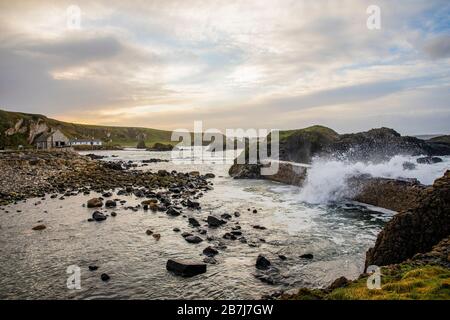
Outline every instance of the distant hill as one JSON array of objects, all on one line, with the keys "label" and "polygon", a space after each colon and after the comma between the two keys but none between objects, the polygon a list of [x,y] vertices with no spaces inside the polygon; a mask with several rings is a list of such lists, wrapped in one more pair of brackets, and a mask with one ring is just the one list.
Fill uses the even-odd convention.
[{"label": "distant hill", "polygon": [[41,133],[52,129],[59,128],[68,138],[89,139],[93,138],[102,140],[105,144],[110,145],[131,146],[135,147],[139,141],[143,140],[148,147],[157,142],[164,143],[171,143],[171,131],[167,131],[147,128],[106,126],[87,125],[64,122],[49,118],[43,115],[15,112],[11,112],[0,110],[0,148],[15,147],[22,145],[25,147],[32,145],[35,138]]},{"label": "distant hill", "polygon": [[450,135],[444,135],[436,137],[430,139],[429,141],[437,143],[441,143],[450,144]]}]

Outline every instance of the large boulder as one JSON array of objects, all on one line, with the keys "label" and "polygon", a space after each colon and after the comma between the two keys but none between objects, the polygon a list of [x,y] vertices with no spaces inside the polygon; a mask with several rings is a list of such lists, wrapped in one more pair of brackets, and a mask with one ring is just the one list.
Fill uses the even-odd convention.
[{"label": "large boulder", "polygon": [[206,264],[202,263],[196,263],[185,261],[175,260],[169,259],[166,264],[166,269],[176,274],[177,275],[185,277],[191,277],[200,274],[205,273],[207,269]]},{"label": "large boulder", "polygon": [[432,186],[423,190],[417,200],[394,217],[385,227],[378,236],[375,246],[368,251],[366,255],[366,266],[373,265],[381,266],[398,263],[412,257],[418,253],[424,253],[430,251],[434,245],[450,234],[450,171],[447,171],[444,176],[436,180]]}]

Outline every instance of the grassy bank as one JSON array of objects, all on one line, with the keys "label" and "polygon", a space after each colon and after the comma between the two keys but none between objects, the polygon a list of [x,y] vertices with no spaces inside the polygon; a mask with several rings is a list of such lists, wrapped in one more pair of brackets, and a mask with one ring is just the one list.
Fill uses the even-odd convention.
[{"label": "grassy bank", "polygon": [[418,265],[406,263],[384,267],[381,270],[381,289],[373,289],[371,290],[367,288],[367,275],[362,276],[358,279],[342,287],[331,290],[319,290],[301,289],[295,294],[282,296],[282,299],[295,300],[398,300],[402,299],[427,300],[446,300],[450,299],[450,269],[441,266],[433,265]]}]

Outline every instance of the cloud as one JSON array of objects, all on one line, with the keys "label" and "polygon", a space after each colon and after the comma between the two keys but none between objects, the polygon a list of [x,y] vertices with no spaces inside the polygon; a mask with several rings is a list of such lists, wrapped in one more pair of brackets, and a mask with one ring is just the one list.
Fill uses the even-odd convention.
[{"label": "cloud", "polygon": [[440,35],[431,39],[427,41],[424,47],[424,49],[425,53],[429,55],[432,59],[439,59],[446,58],[450,57],[450,34],[443,34],[445,35]]},{"label": "cloud", "polygon": [[[137,125],[169,129],[192,126],[192,120],[203,120],[213,127],[245,127],[249,126],[291,128],[322,121],[335,128],[366,129],[379,124],[378,118],[400,126],[401,122],[386,118],[378,103],[390,106],[392,119],[405,119],[405,114],[398,112],[412,101],[407,98],[425,90],[421,97],[422,104],[414,107],[415,114],[409,117],[411,123],[421,124],[415,129],[429,128],[434,115],[426,110],[425,98],[435,102],[433,93],[449,85],[449,41],[445,23],[450,7],[444,0],[414,1],[406,5],[399,2],[381,0],[382,30],[370,31],[366,26],[368,0],[238,1],[117,1],[106,1],[79,1],[82,17],[80,31],[68,31],[65,26],[65,10],[70,3],[45,1],[5,2],[0,3],[0,103],[3,108],[41,113],[72,121],[121,125]],[[437,124],[446,112],[444,105],[434,117]]]}]

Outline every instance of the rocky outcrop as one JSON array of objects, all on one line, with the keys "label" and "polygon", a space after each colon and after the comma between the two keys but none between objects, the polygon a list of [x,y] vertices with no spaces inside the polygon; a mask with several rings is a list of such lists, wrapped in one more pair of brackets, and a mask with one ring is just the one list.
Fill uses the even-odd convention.
[{"label": "rocky outcrop", "polygon": [[432,247],[450,234],[450,171],[447,171],[442,178],[437,179],[432,186],[423,190],[415,201],[405,210],[396,215],[385,227],[379,235],[376,242],[375,246],[368,251],[366,255],[366,267],[370,265],[376,265],[380,266],[402,262],[418,253],[424,253],[430,251]]},{"label": "rocky outcrop", "polygon": [[351,178],[348,182],[348,186],[354,196],[353,196],[352,200],[395,211],[401,211],[416,202],[421,193],[426,187],[418,182],[416,179],[398,179],[376,178],[366,175]]}]

